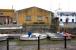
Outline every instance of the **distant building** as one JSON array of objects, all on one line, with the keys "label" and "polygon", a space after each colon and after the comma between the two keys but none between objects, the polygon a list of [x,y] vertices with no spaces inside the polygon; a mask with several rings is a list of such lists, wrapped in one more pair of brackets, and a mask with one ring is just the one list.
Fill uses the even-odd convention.
[{"label": "distant building", "polygon": [[[50,29],[51,23],[52,25],[53,12],[51,11],[46,10],[41,8],[35,7],[32,7],[28,8],[15,11],[14,9],[0,9],[0,27],[1,25],[0,30],[4,29],[5,31],[6,29],[8,30],[9,29],[10,29],[12,28],[10,27],[14,28],[12,27],[16,26],[14,27],[19,26],[25,25],[26,27],[25,26],[26,29],[24,30],[29,30],[29,29],[33,31],[34,29],[34,31],[39,30],[37,31],[42,31]],[[5,29],[4,27],[5,27],[6,27]],[[7,29],[7,28],[8,27],[8,28]],[[7,32],[7,31],[6,31],[6,32]]]},{"label": "distant building", "polygon": [[64,22],[70,22],[75,23],[76,21],[76,12],[69,12],[59,11],[61,12],[57,12],[57,17],[59,17],[59,21]]},{"label": "distant building", "polygon": [[12,9],[0,9],[0,25],[2,25],[11,24],[13,20],[14,14],[14,10]]},{"label": "distant building", "polygon": [[[59,19],[59,29],[57,30],[61,30],[66,31],[71,33],[76,32],[72,30],[75,28],[76,28],[76,12],[72,12],[66,11],[58,10],[56,11],[55,12],[55,17],[58,17]],[[63,28],[63,29],[62,30],[62,28]]]},{"label": "distant building", "polygon": [[16,14],[14,9],[0,9],[0,33],[14,33],[21,32],[19,31],[23,28],[19,25],[15,24],[16,22]]},{"label": "distant building", "polygon": [[18,24],[23,25],[24,23],[27,27],[25,28],[35,29],[36,31],[36,27],[38,29],[46,29],[50,28],[52,16],[53,12],[46,10],[45,10],[41,8],[35,7],[32,7],[28,8],[20,10],[17,11],[17,16],[18,14],[17,20]]}]

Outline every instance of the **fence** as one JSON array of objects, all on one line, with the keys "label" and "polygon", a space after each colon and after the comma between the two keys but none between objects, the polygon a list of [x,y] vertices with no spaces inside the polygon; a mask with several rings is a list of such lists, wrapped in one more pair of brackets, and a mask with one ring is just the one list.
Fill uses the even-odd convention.
[{"label": "fence", "polygon": [[[11,41],[10,39],[9,44],[9,50],[38,50],[38,41],[23,41],[17,40],[13,40]],[[45,39],[41,40],[40,41],[40,50],[65,50],[64,47],[64,40],[60,41],[56,41],[58,40],[54,41]],[[72,40],[67,40],[67,50],[76,50],[76,39]],[[7,47],[6,41],[0,41],[0,50],[6,50],[7,49],[6,45]]]}]

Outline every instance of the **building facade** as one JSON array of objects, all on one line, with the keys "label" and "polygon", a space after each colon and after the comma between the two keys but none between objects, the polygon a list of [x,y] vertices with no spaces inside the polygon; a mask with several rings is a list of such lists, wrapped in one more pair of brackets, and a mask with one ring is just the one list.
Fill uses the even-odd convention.
[{"label": "building facade", "polygon": [[64,22],[75,23],[76,21],[76,12],[71,12],[63,11],[59,11],[55,13],[58,13],[56,14],[59,19],[59,21]]},{"label": "building facade", "polygon": [[56,10],[54,14],[56,15],[54,16],[59,18],[59,24],[58,31],[63,30],[61,31],[66,31],[71,33],[72,31],[72,33],[76,31],[73,31],[74,28],[76,28],[76,12],[71,12],[67,11],[57,10],[57,12]]},{"label": "building facade", "polygon": [[[26,27],[24,27],[25,29],[26,30],[36,31],[37,33],[36,29],[37,30],[40,30],[38,32],[44,30],[42,31],[50,29],[52,21],[53,16],[53,12],[51,11],[46,10],[41,8],[35,7],[31,7],[29,8],[23,9],[15,11],[16,10],[10,9],[0,9],[0,25],[2,25],[2,27],[6,26],[6,27],[9,26],[7,27],[16,26],[22,25]],[[16,24],[16,22],[17,22],[17,23]],[[17,25],[14,25],[15,24]],[[3,25],[4,25],[5,26],[3,26]]]},{"label": "building facade", "polygon": [[14,10],[12,9],[0,9],[0,25],[4,25],[11,24],[14,16]]},{"label": "building facade", "polygon": [[52,15],[53,13],[49,11],[36,7],[31,7],[29,8],[28,8],[20,10],[17,11],[17,17],[18,15],[17,20],[18,24],[23,25],[24,23],[27,27],[25,28],[34,29],[36,30],[36,27],[38,29],[42,28],[40,29],[46,29],[50,28]]}]

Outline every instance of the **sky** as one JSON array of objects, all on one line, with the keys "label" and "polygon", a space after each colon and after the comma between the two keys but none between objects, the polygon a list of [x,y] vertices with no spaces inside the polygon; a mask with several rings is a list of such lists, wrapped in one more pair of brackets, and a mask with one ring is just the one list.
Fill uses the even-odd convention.
[{"label": "sky", "polygon": [[75,7],[76,3],[76,0],[0,0],[0,9],[12,9],[12,8],[16,10],[18,10],[30,7],[34,6],[42,8],[48,10],[56,10],[60,8],[61,10],[66,11],[76,11],[76,5]]}]

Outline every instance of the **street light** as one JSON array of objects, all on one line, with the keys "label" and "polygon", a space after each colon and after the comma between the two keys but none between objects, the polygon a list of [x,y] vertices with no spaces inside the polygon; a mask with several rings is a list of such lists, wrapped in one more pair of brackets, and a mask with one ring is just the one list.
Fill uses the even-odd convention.
[{"label": "street light", "polygon": [[40,34],[38,37],[38,50],[40,50]]},{"label": "street light", "polygon": [[14,37],[12,37],[8,36],[6,40],[7,42],[7,50],[9,50],[9,40],[14,39]]},{"label": "street light", "polygon": [[9,50],[9,38],[7,38],[7,50]]},{"label": "street light", "polygon": [[[67,35],[64,33],[66,32],[63,33],[64,39],[64,48],[67,48],[67,38],[66,40]],[[59,30],[60,28],[60,27],[64,27],[64,31],[66,31],[65,27],[66,27],[65,23],[64,25],[63,22],[60,22],[59,25]],[[67,22],[66,21],[66,23],[67,23]]]},{"label": "street light", "polygon": [[67,48],[67,33],[66,35],[67,30],[66,29],[67,25],[65,24],[67,24],[69,19],[67,18],[66,17],[66,21],[64,25],[64,32],[65,30],[64,37],[64,48]]}]

